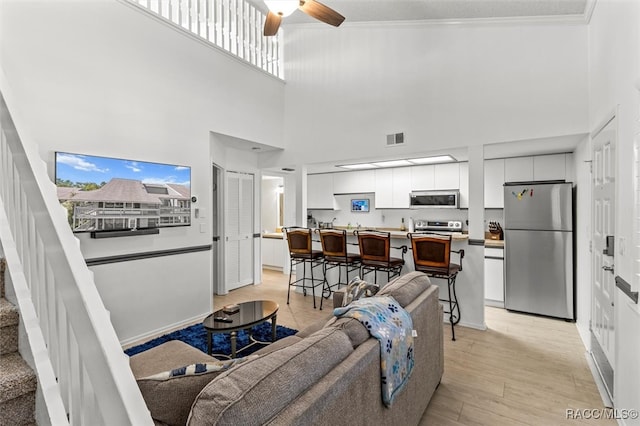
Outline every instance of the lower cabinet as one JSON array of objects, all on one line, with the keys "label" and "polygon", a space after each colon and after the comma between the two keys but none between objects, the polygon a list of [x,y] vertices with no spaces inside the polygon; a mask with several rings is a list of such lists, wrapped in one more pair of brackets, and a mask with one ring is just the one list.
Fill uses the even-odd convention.
[{"label": "lower cabinet", "polygon": [[284,239],[268,238],[262,237],[262,263],[263,267],[282,269],[286,260],[285,251],[285,246],[286,242]]},{"label": "lower cabinet", "polygon": [[485,304],[491,306],[504,307],[504,250],[500,248],[485,248],[484,282],[485,284]]}]

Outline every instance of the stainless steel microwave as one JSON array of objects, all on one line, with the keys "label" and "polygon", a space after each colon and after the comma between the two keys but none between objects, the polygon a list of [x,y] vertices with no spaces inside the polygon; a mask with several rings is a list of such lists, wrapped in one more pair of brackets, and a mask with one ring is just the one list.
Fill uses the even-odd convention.
[{"label": "stainless steel microwave", "polygon": [[413,191],[410,195],[410,208],[459,208],[459,191],[455,190],[448,190],[444,191]]}]

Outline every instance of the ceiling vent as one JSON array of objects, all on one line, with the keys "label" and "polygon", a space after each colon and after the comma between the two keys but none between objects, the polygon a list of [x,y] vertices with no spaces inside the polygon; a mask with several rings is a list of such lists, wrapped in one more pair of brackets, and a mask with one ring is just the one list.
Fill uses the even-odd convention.
[{"label": "ceiling vent", "polygon": [[404,140],[404,133],[394,133],[396,134],[391,134],[387,135],[386,144],[388,146],[392,146],[401,145],[405,143]]}]

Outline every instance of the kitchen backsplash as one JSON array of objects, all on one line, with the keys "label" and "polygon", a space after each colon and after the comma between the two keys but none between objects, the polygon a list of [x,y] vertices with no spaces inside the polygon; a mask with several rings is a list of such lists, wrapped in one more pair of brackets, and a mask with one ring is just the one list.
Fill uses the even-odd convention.
[{"label": "kitchen backsplash", "polygon": [[[334,225],[339,226],[346,226],[349,224],[356,228],[359,223],[362,227],[379,227],[400,228],[403,217],[405,221],[405,226],[409,227],[409,218],[418,219],[423,219],[440,220],[444,219],[451,220],[459,220],[463,222],[463,229],[467,230],[466,220],[468,216],[468,210],[431,208],[421,209],[375,209],[375,196],[372,192],[363,194],[343,194],[334,196],[338,210],[311,210],[307,211],[319,222],[330,222],[335,218]],[[351,199],[361,199],[367,197],[370,201],[370,212],[351,212],[350,207]]]},{"label": "kitchen backsplash", "polygon": [[[409,227],[409,218],[428,220],[459,220],[463,222],[463,230],[467,231],[468,210],[432,208],[418,209],[375,209],[375,195],[371,192],[361,194],[343,194],[334,196],[338,210],[311,210],[307,211],[319,222],[331,222],[335,217],[334,226],[346,226],[350,223],[354,228],[359,224],[363,227],[379,227],[400,228],[403,217],[405,221],[405,226]],[[488,231],[488,222],[497,222],[504,223],[502,209],[485,209],[485,223],[484,228]],[[351,212],[350,207],[351,199],[363,199],[370,199],[370,212]]]}]

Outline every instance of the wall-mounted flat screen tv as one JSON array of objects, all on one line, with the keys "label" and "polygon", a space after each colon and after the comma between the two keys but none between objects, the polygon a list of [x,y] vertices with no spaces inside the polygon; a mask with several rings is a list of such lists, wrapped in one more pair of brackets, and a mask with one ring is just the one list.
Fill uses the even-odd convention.
[{"label": "wall-mounted flat screen tv", "polygon": [[351,211],[354,212],[369,212],[370,209],[369,204],[369,199],[351,199]]},{"label": "wall-mounted flat screen tv", "polygon": [[166,227],[187,226],[191,225],[191,167],[60,152],[55,153],[55,181],[57,188],[58,199],[68,212],[68,220],[73,232],[87,232],[144,229]]}]

